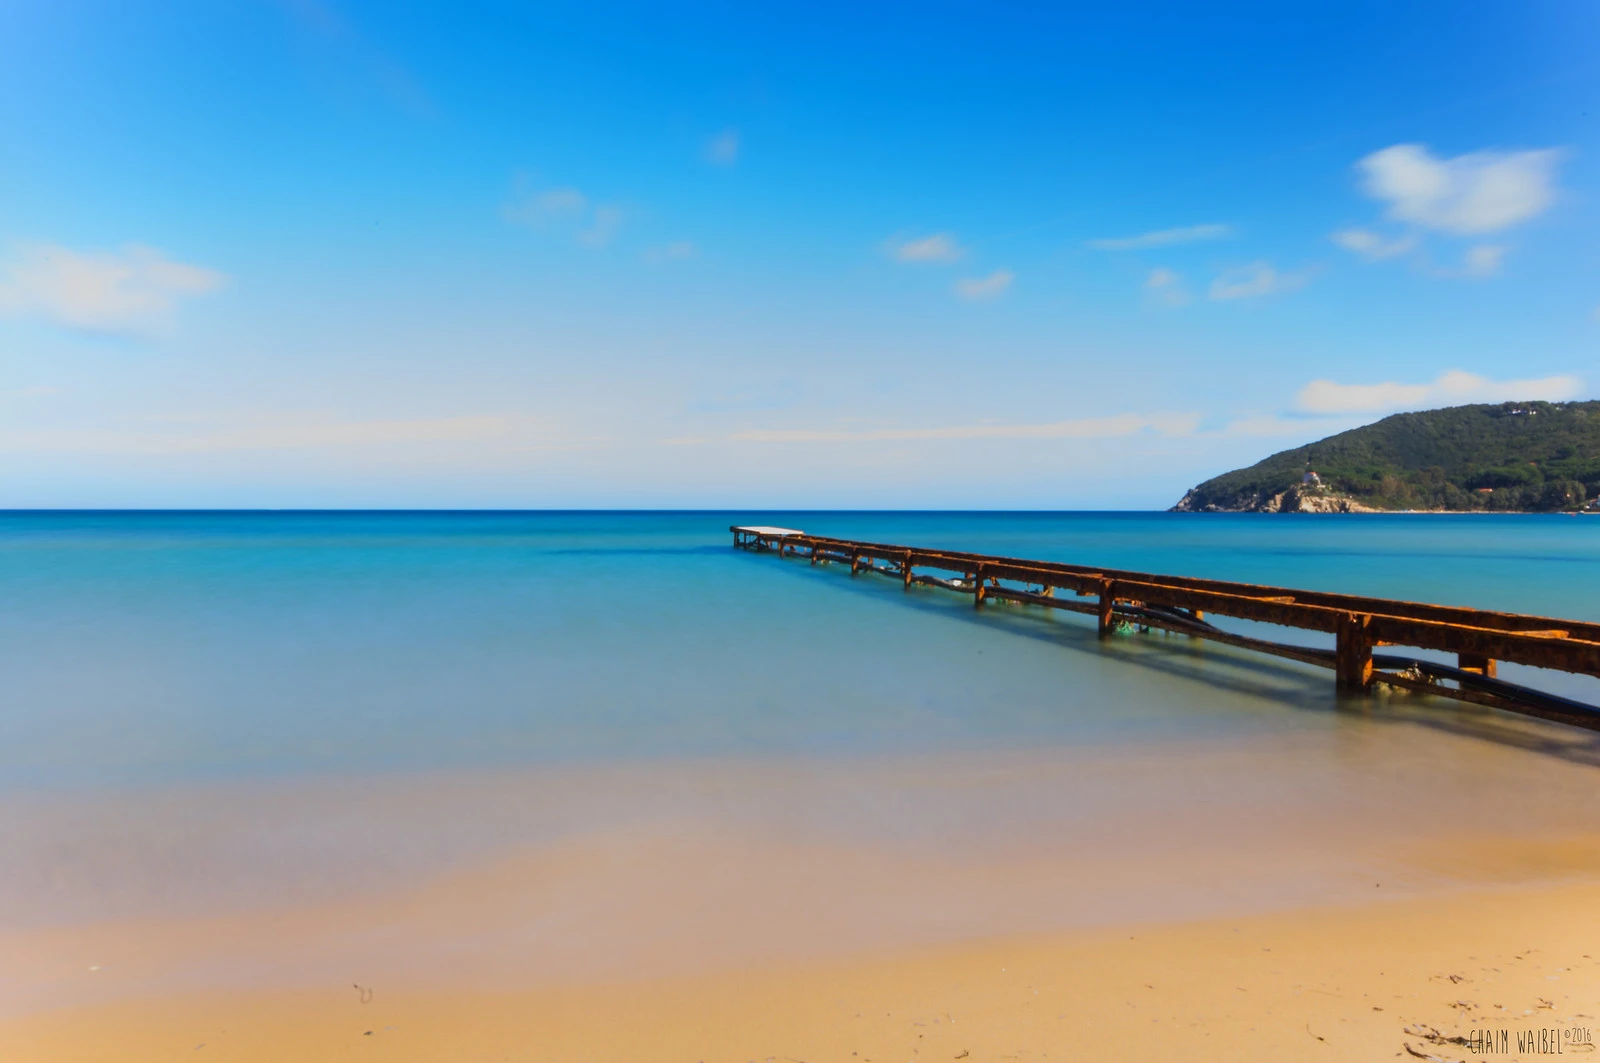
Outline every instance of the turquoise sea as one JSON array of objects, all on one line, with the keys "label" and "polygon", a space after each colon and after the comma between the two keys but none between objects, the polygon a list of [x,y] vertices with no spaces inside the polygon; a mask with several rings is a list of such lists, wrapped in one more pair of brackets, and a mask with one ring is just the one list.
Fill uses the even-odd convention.
[{"label": "turquoise sea", "polygon": [[[1600,833],[1600,750],[1595,733],[1402,695],[1339,701],[1328,672],[1185,638],[1131,634],[1100,641],[1088,618],[1000,604],[974,610],[967,596],[731,547],[730,523],[779,524],[831,535],[1600,619],[1600,519],[1526,516],[1242,516],[1147,513],[11,513],[0,527],[0,1014],[190,988],[434,984],[490,986],[664,973],[1077,926],[1197,917],[1463,888],[1446,856],[1463,845],[1566,844]],[[1570,696],[1600,700],[1592,678],[1531,677]]]},{"label": "turquoise sea", "polygon": [[[1327,674],[1173,638],[1142,636],[1099,644],[1082,619],[998,606],[976,616],[965,598],[925,587],[906,595],[894,581],[731,550],[729,523],[774,523],[824,534],[1600,620],[1600,519],[1553,516],[1287,516],[1142,513],[584,512],[481,513],[17,512],[0,515],[0,676],[0,788],[108,786],[204,778],[736,754],[1010,748],[1329,726],[1335,702]],[[1549,675],[1542,685],[1593,700],[1592,680]]]}]

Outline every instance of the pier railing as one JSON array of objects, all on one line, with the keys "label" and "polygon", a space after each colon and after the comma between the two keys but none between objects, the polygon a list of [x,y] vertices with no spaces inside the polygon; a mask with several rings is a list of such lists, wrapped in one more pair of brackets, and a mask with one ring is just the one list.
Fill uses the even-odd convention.
[{"label": "pier railing", "polygon": [[[904,587],[931,585],[971,595],[977,608],[992,598],[1095,616],[1102,637],[1125,627],[1168,630],[1333,669],[1340,689],[1364,694],[1377,682],[1600,730],[1600,708],[1497,678],[1497,661],[1600,677],[1600,624],[1468,608],[952,551],[813,536],[796,530],[761,526],[733,526],[736,546],[807,558],[812,563],[850,564],[852,576],[866,571],[900,579]],[[1280,643],[1220,629],[1206,619],[1207,614],[1333,634],[1333,650]],[[1373,651],[1389,645],[1455,654],[1455,665]]]}]

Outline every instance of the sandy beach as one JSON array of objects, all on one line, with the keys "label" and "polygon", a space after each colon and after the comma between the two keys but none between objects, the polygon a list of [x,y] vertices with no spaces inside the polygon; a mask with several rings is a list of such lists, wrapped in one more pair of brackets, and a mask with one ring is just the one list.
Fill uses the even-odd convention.
[{"label": "sandy beach", "polygon": [[[646,981],[614,981],[513,991],[459,991],[331,984],[318,990],[179,994],[56,1011],[0,1024],[0,1058],[19,1063],[174,1060],[538,1060],[837,1061],[1097,1059],[1369,1060],[1391,1058],[1459,1060],[1485,1055],[1483,1037],[1498,1059],[1591,1053],[1600,1001],[1594,920],[1600,882],[1489,889],[1451,895],[1173,925],[1134,925],[1061,935],[1033,935],[966,945]],[[1518,1051],[1530,1038],[1544,1050]]]},{"label": "sandy beach", "polygon": [[[850,1061],[1088,1058],[1286,1059],[1476,1058],[1458,1038],[1556,1036],[1564,1054],[1587,1052],[1600,1008],[1594,913],[1600,900],[1600,839],[1582,789],[1592,765],[1429,735],[1440,760],[1413,758],[1400,732],[1326,756],[1314,740],[1275,740],[1206,750],[1155,747],[1018,757],[912,759],[847,766],[776,762],[417,780],[272,790],[183,792],[124,799],[121,809],[32,801],[33,834],[12,839],[35,868],[92,815],[100,833],[86,848],[122,876],[77,861],[72,874],[146,902],[109,921],[103,899],[14,883],[0,949],[0,1059],[25,1063],[199,1059]],[[453,857],[431,874],[379,857],[380,838],[418,840],[502,808],[518,820],[556,800],[588,808],[584,833]],[[334,835],[363,850],[359,868],[294,867],[284,840],[307,830],[314,811]],[[1097,792],[1120,803],[1083,819],[1026,817],[1030,804],[1072,809]],[[608,800],[629,811],[676,809],[666,820],[600,820],[592,809]],[[869,803],[914,809],[874,828],[853,811]],[[217,851],[254,853],[231,865]],[[963,827],[951,809],[979,816]]]}]

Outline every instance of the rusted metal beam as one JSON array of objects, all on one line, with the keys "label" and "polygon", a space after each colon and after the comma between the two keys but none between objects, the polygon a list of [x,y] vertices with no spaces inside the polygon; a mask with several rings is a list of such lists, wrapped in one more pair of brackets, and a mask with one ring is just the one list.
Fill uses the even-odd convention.
[{"label": "rusted metal beam", "polygon": [[1090,615],[1098,615],[1098,605],[1003,587],[990,586],[986,592],[986,598],[995,598],[1009,600],[1023,604],[1032,604],[1047,608],[1067,611]]},{"label": "rusted metal beam", "polygon": [[[1595,624],[1516,615],[1517,629],[1505,626],[1506,614],[1455,608],[1444,609],[1453,619],[1443,621],[1419,615],[1435,608],[1394,600],[1331,595],[1280,588],[1134,573],[1122,578],[1111,572],[1079,566],[1072,572],[1059,565],[947,551],[927,551],[838,540],[817,540],[825,546],[891,559],[910,553],[917,565],[967,574],[981,564],[987,575],[1098,594],[1103,580],[1113,579],[1123,596],[1179,608],[1193,608],[1219,615],[1332,633],[1337,631],[1340,615],[1353,612],[1372,616],[1377,643],[1473,654],[1535,666],[1600,676],[1600,641],[1581,637]],[[1360,603],[1363,608],[1352,611],[1321,603],[1331,599]]]},{"label": "rusted metal beam", "polygon": [[1373,617],[1368,614],[1340,613],[1335,632],[1336,683],[1341,689],[1352,692],[1365,692],[1369,687],[1374,670],[1372,656],[1375,640],[1372,633]]},{"label": "rusted metal beam", "polygon": [[[1100,635],[1110,635],[1124,618],[1144,628],[1160,628],[1334,668],[1341,689],[1362,692],[1389,673],[1374,674],[1372,652],[1375,646],[1407,646],[1456,654],[1460,670],[1493,679],[1498,660],[1600,677],[1600,624],[1412,602],[1028,560],[939,549],[928,550],[807,535],[789,529],[733,528],[736,546],[788,554],[806,550],[811,563],[849,561],[853,575],[865,569],[901,578],[904,589],[918,583],[970,593],[977,608],[989,597],[1095,615]],[[1219,631],[1203,619],[1208,614],[1334,634],[1336,647],[1332,654]],[[1461,699],[1516,708],[1506,698],[1471,690]],[[1056,598],[1058,587],[1094,602]],[[949,579],[913,571],[918,567],[955,574]],[[1000,581],[1025,584],[1028,590],[1009,587]]]},{"label": "rusted metal beam", "polygon": [[1448,623],[1375,614],[1372,619],[1372,629],[1378,640],[1387,645],[1410,646],[1485,657],[1558,670],[1600,676],[1600,644],[1557,635],[1554,631],[1532,632],[1512,632],[1456,623]]},{"label": "rusted metal beam", "polygon": [[[902,552],[913,549],[919,556],[938,557],[969,566],[977,559],[991,565],[1006,565],[1067,575],[1090,576],[1103,575],[1112,579],[1155,580],[1174,587],[1217,591],[1257,597],[1293,596],[1298,603],[1352,612],[1377,613],[1447,623],[1462,623],[1494,630],[1521,631],[1548,629],[1553,623],[1546,617],[1406,601],[1179,576],[1155,576],[1145,573],[946,550],[920,551],[901,545],[850,543],[857,546]],[[1558,621],[1555,626],[1565,627],[1571,637],[1600,643],[1600,623],[1581,621]],[[806,537],[826,541],[825,537]],[[831,540],[842,544],[849,540]]]},{"label": "rusted metal beam", "polygon": [[1449,687],[1426,680],[1384,671],[1374,673],[1373,682],[1435,696],[1509,711],[1593,730],[1600,731],[1600,713],[1569,712],[1529,705],[1480,691],[1457,687]]}]

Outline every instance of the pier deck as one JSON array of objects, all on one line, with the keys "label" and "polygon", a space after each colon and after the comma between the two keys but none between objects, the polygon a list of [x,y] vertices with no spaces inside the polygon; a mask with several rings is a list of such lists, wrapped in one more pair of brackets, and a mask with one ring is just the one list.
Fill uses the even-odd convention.
[{"label": "pier deck", "polygon": [[[852,575],[870,572],[900,579],[907,590],[914,584],[935,586],[971,595],[976,608],[992,598],[1095,616],[1102,637],[1124,626],[1172,631],[1333,669],[1339,689],[1357,695],[1380,683],[1600,730],[1600,707],[1498,679],[1497,661],[1600,677],[1600,624],[1441,605],[933,549],[814,536],[795,529],[733,525],[735,546],[810,559],[810,563],[849,563]],[[1209,614],[1335,635],[1333,650],[1280,643],[1222,630],[1205,619]],[[1455,654],[1455,665],[1373,651],[1390,645]]]}]

